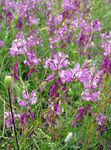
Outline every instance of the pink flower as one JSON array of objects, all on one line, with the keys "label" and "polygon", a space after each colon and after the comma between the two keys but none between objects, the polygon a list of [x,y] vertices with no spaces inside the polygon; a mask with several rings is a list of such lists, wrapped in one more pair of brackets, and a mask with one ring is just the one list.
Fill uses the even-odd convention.
[{"label": "pink flower", "polygon": [[40,62],[40,58],[39,60],[33,50],[28,51],[26,53],[26,57],[27,55],[28,60],[25,60],[24,63],[25,64],[28,66],[37,66]]},{"label": "pink flower", "polygon": [[[5,112],[5,114],[6,118],[5,123],[7,127],[13,127],[12,116],[11,117],[11,112]],[[14,119],[15,121],[20,118],[20,115],[19,114],[15,114],[14,112]]]},{"label": "pink flower", "polygon": [[23,91],[22,94],[22,96],[24,100],[23,100],[19,98],[18,97],[18,102],[20,106],[25,107],[29,105],[33,105],[36,104],[37,100],[36,92],[34,91],[33,90],[30,94],[26,91]]},{"label": "pink flower", "polygon": [[87,101],[91,101],[95,102],[100,99],[99,94],[100,96],[100,92],[98,91],[93,91],[85,90],[82,94],[82,99]]},{"label": "pink flower", "polygon": [[27,50],[26,43],[23,32],[20,32],[20,33],[16,35],[16,39],[13,41],[12,46],[10,49],[10,53],[12,56],[16,56],[21,54],[25,54],[25,53]]},{"label": "pink flower", "polygon": [[0,47],[4,47],[5,42],[2,40],[0,40]]},{"label": "pink flower", "polygon": [[53,71],[58,70],[58,71],[62,69],[63,68],[69,67],[68,66],[70,63],[68,59],[68,55],[63,54],[65,53],[59,52],[55,54],[54,54],[52,58],[47,59],[45,62],[45,66],[43,67],[48,68],[49,68]]},{"label": "pink flower", "polygon": [[104,116],[101,112],[97,117],[96,119],[98,124],[98,125],[102,126],[105,125],[106,121],[106,116]]}]

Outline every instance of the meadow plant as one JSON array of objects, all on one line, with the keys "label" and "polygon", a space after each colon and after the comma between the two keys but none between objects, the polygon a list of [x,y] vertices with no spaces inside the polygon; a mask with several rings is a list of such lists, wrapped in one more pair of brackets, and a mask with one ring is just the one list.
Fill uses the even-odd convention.
[{"label": "meadow plant", "polygon": [[[3,118],[0,122],[0,137],[1,142],[0,147],[2,149],[32,149],[45,150],[49,149],[53,150],[60,149],[73,149],[77,150],[81,149],[86,150],[92,149],[96,150],[111,150],[111,115],[111,62],[111,31],[104,31],[102,25],[101,19],[99,18],[93,19],[93,15],[91,11],[93,8],[93,1],[83,0],[34,0],[0,0],[0,35],[1,63],[0,74],[2,79],[1,81],[0,96],[2,109],[1,118]],[[5,83],[6,87],[3,86],[3,78],[5,78]],[[11,79],[8,83],[7,78]],[[15,136],[12,135],[14,130]],[[16,141],[16,145],[14,145],[14,141]],[[8,97],[10,101],[7,101]]]}]

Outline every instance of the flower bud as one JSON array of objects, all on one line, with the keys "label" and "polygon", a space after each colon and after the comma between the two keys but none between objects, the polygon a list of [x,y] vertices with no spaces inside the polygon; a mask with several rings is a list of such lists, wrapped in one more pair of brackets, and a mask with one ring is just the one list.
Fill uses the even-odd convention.
[{"label": "flower bud", "polygon": [[5,81],[5,85],[7,88],[11,87],[13,80],[11,76],[9,75],[8,74],[5,78],[4,83]]},{"label": "flower bud", "polygon": [[68,143],[69,143],[72,138],[73,134],[71,131],[67,136],[65,140],[66,145]]}]

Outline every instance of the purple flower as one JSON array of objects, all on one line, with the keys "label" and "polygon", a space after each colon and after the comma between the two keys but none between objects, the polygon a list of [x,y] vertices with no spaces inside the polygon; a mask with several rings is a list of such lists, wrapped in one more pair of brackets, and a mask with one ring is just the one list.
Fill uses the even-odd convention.
[{"label": "purple flower", "polygon": [[97,31],[100,31],[101,29],[101,22],[98,20],[94,20],[92,23],[93,28]]},{"label": "purple flower", "polygon": [[57,116],[59,116],[61,114],[60,105],[60,101],[59,101],[55,104],[54,109],[55,111]]},{"label": "purple flower", "polygon": [[6,20],[7,22],[15,18],[14,17],[14,16],[12,12],[10,11],[9,11],[6,16]]},{"label": "purple flower", "polygon": [[27,75],[29,78],[32,74],[33,73],[38,73],[38,70],[35,68],[30,68],[30,69]]},{"label": "purple flower", "polygon": [[28,122],[28,118],[26,114],[27,113],[23,113],[20,118],[20,122],[23,124],[26,124]]},{"label": "purple flower", "polygon": [[19,17],[18,22],[16,27],[20,30],[22,30],[23,24],[23,20],[24,19],[20,18]]},{"label": "purple flower", "polygon": [[20,122],[25,125],[26,124],[27,124],[29,119],[31,118],[33,122],[34,120],[34,116],[33,112],[29,109],[27,112],[22,114],[20,118]]},{"label": "purple flower", "polygon": [[97,130],[98,130],[101,136],[103,135],[106,130],[107,129],[105,125],[106,123],[106,118],[107,120],[106,116],[105,116],[101,113],[97,116],[96,120],[98,124]]},{"label": "purple flower", "polygon": [[30,67],[31,66],[37,66],[40,62],[40,58],[39,60],[33,50],[31,50],[26,52],[26,55],[28,59],[29,60],[25,60],[24,63],[25,64]]},{"label": "purple flower", "polygon": [[44,80],[48,82],[53,80],[56,76],[55,74],[52,74],[48,76],[48,77]]},{"label": "purple flower", "polygon": [[24,107],[28,107],[27,106],[36,104],[37,100],[36,92],[34,91],[33,90],[30,94],[26,91],[23,91],[22,94],[22,96],[24,100],[23,100],[19,98],[18,97],[18,102],[20,106]]},{"label": "purple flower", "polygon": [[18,80],[19,76],[18,78],[19,75],[18,70],[19,65],[18,62],[15,62],[13,69],[14,73],[14,79],[17,80]]},{"label": "purple flower", "polygon": [[81,80],[79,81],[84,82],[88,73],[88,69],[87,69],[84,67],[85,68],[81,67],[80,69],[80,64],[78,64],[80,63],[76,64],[74,68],[72,69],[63,70],[59,71],[59,75],[63,83],[64,82],[71,82],[75,80]]},{"label": "purple flower", "polygon": [[20,32],[20,33],[16,35],[16,39],[13,41],[12,46],[10,49],[10,52],[11,56],[16,56],[21,54],[25,54],[25,53],[27,50],[26,44],[26,40],[25,40],[23,32]]},{"label": "purple flower", "polygon": [[72,82],[74,79],[74,70],[72,69],[69,69],[65,70],[61,70],[59,73],[60,78],[63,83],[66,82]]},{"label": "purple flower", "polygon": [[55,54],[54,54],[51,60],[51,58],[50,58],[46,60],[45,65],[44,67],[47,68],[49,68],[53,71],[57,70],[58,71],[62,69],[63,68],[69,67],[68,66],[70,63],[68,59],[68,55],[63,54],[65,53],[59,52]]},{"label": "purple flower", "polygon": [[106,56],[110,57],[111,55],[111,40],[109,40],[107,41],[102,43],[101,46],[105,51],[104,54],[105,57],[108,57]]},{"label": "purple flower", "polygon": [[4,43],[5,44],[3,40],[0,40],[0,47],[4,47]]},{"label": "purple flower", "polygon": [[[5,114],[6,118],[5,123],[7,127],[13,127],[12,116],[11,117],[11,112],[5,112]],[[15,121],[20,118],[20,115],[19,114],[15,114],[14,112],[14,119]]]},{"label": "purple flower", "polygon": [[29,115],[33,122],[34,120],[34,113],[29,109],[28,111]]},{"label": "purple flower", "polygon": [[72,127],[75,127],[80,120],[81,122],[86,114],[87,116],[88,111],[91,115],[92,113],[92,109],[90,105],[84,107],[80,107],[79,112],[76,117],[74,122],[72,123]]},{"label": "purple flower", "polygon": [[37,58],[37,57],[34,51],[32,50],[26,52],[27,60],[24,61],[24,64],[30,67],[30,70],[28,74],[27,75],[28,77],[32,76],[30,75],[35,72],[36,73],[38,73],[38,70],[35,68],[38,64],[39,66],[39,64],[41,60]]},{"label": "purple flower", "polygon": [[105,125],[106,121],[106,116],[104,116],[101,112],[97,117],[96,119],[98,124],[98,125],[102,126]]},{"label": "purple flower", "polygon": [[34,30],[35,31],[32,31],[29,35],[27,39],[27,47],[30,48],[32,46],[36,46],[37,42],[37,38],[38,32]]},{"label": "purple flower", "polygon": [[82,99],[87,101],[91,101],[95,102],[100,99],[99,94],[100,96],[100,92],[98,91],[93,91],[85,90],[82,94]]},{"label": "purple flower", "polygon": [[104,73],[109,73],[111,76],[111,59],[107,57],[104,59],[104,61],[102,65],[102,69]]},{"label": "purple flower", "polygon": [[61,15],[57,16],[55,19],[56,25],[60,25],[63,20],[63,16]]},{"label": "purple flower", "polygon": [[108,33],[104,33],[100,34],[100,37],[103,39],[111,39],[111,32],[106,32]]}]

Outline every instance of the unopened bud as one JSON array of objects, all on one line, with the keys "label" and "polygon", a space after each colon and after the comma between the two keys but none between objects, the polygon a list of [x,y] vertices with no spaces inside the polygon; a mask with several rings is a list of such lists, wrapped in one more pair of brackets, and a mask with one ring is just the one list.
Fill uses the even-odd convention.
[{"label": "unopened bud", "polygon": [[5,85],[7,88],[11,87],[13,80],[11,76],[9,75],[8,74],[5,78],[4,83],[5,81]]}]

